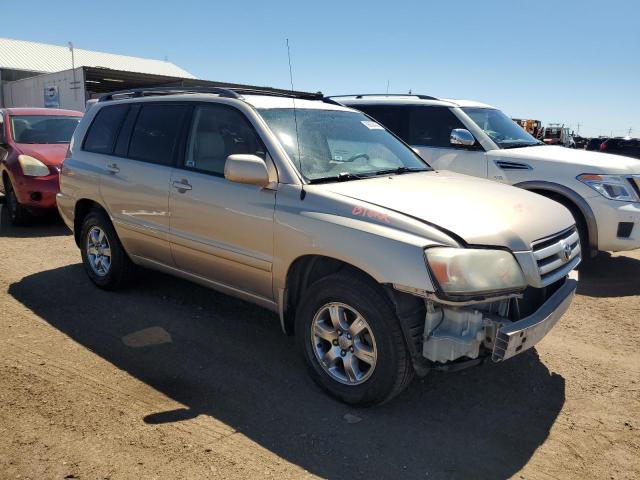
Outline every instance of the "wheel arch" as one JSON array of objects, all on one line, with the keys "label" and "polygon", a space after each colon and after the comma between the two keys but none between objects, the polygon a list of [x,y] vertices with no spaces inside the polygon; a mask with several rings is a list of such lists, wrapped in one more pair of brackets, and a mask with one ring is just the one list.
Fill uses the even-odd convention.
[{"label": "wheel arch", "polygon": [[80,247],[80,234],[84,220],[89,212],[95,209],[99,209],[107,213],[103,206],[93,200],[88,198],[84,198],[79,200],[75,203],[73,220],[74,224],[73,232],[75,241],[77,246]]},{"label": "wheel arch", "polygon": [[380,283],[371,275],[365,271],[347,262],[329,256],[314,254],[308,254],[296,258],[290,265],[287,271],[284,289],[279,299],[280,319],[282,328],[286,335],[294,334],[295,316],[297,306],[307,288],[315,282],[320,279],[343,270],[347,270],[380,287],[390,302],[398,317],[412,360],[414,367],[419,375],[426,373],[420,347],[424,325],[425,305],[423,299],[397,290],[390,285]]},{"label": "wheel arch", "polygon": [[528,181],[514,184],[514,186],[545,196],[561,203],[571,210],[573,210],[580,214],[587,230],[589,247],[593,255],[598,251],[598,228],[596,219],[592,209],[582,196],[573,190],[565,186],[551,182],[541,181]]}]

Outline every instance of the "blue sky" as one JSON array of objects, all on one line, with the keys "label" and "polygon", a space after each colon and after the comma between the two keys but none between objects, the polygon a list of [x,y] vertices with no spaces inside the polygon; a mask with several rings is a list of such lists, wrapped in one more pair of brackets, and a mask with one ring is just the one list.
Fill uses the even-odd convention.
[{"label": "blue sky", "polygon": [[640,2],[634,0],[601,2],[589,1],[438,1],[402,2],[321,1],[167,2],[140,3],[115,1],[98,4],[70,1],[57,3],[33,1],[27,2],[1,1],[2,21],[0,36],[65,45],[70,40],[79,48],[161,59],[165,57],[201,78],[288,88],[289,82],[285,38],[290,38],[295,88],[331,94],[385,92],[388,81],[392,93],[423,93],[446,98],[468,98],[493,104],[514,117],[535,118],[547,122],[565,122],[586,135],[610,134],[623,135],[632,127],[632,135],[640,136]]}]

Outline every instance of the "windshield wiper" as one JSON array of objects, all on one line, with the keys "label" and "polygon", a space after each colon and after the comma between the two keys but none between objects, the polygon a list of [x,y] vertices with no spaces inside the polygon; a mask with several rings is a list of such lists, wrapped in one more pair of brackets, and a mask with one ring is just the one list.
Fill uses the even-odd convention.
[{"label": "windshield wiper", "polygon": [[339,182],[353,180],[358,180],[370,177],[372,175],[361,175],[348,172],[342,172],[337,175],[333,176],[317,178],[309,180],[309,184],[327,183],[334,182]]},{"label": "windshield wiper", "polygon": [[308,183],[314,184],[321,183],[338,182],[364,179],[382,175],[395,174],[399,175],[405,173],[431,171],[426,168],[419,168],[405,167],[401,167],[370,172],[366,172],[358,174],[347,172],[342,172],[335,176],[312,179]]},{"label": "windshield wiper", "polygon": [[397,174],[398,175],[406,173],[418,172],[429,171],[429,169],[425,168],[407,167],[401,166],[403,167],[398,167],[394,169],[390,169],[380,170],[373,173],[375,175]]},{"label": "windshield wiper", "polygon": [[544,145],[545,144],[541,142],[539,143],[519,143],[501,146],[502,149],[509,149],[527,147]]}]

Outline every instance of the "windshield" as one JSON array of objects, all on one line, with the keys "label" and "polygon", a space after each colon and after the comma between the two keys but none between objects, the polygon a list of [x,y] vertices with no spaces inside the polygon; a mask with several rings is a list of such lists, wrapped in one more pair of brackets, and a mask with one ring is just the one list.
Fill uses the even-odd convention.
[{"label": "windshield", "polygon": [[21,115],[11,117],[11,126],[14,140],[16,143],[37,144],[46,144],[69,143],[75,129],[82,117],[60,116],[31,116]]},{"label": "windshield", "polygon": [[511,119],[499,110],[488,108],[462,108],[463,111],[501,148],[514,148],[542,144],[538,140],[524,130]]},{"label": "windshield", "polygon": [[410,171],[421,171],[431,169],[414,152],[377,123],[361,113],[355,112],[318,109],[296,109],[297,127],[293,108],[280,108],[278,109],[259,109],[260,113],[275,134],[305,179],[312,182],[339,180],[349,180],[387,173],[404,173]]}]

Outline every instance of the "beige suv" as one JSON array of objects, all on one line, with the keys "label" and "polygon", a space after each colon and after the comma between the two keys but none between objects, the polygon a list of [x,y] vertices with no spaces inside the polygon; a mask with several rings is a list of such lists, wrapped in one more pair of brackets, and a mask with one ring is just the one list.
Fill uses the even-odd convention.
[{"label": "beige suv", "polygon": [[384,402],[400,392],[414,376],[435,369],[458,369],[488,360],[503,361],[535,345],[552,328],[570,304],[577,282],[568,275],[581,259],[578,237],[570,212],[556,202],[516,188],[458,174],[434,171],[409,147],[365,114],[323,99],[320,95],[278,91],[211,88],[204,90],[142,90],[106,95],[87,112],[75,133],[61,173],[60,213],[74,233],[88,277],[100,288],[115,289],[131,278],[134,265],[165,271],[278,312],[284,332],[294,333],[314,379],[330,393],[348,403],[365,405]]}]

